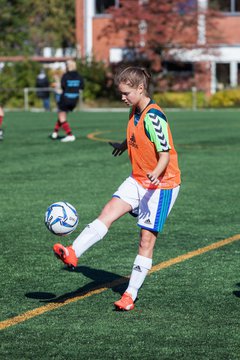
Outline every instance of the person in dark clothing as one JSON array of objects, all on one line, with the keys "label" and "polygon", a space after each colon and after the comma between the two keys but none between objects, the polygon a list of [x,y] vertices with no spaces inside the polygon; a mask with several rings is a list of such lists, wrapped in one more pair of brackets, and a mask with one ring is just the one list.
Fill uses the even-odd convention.
[{"label": "person in dark clothing", "polygon": [[49,86],[50,86],[48,78],[44,70],[42,69],[38,75],[36,81],[36,88],[38,88],[37,92],[37,96],[42,100],[44,109],[47,111],[50,111],[50,95]]},{"label": "person in dark clothing", "polygon": [[67,113],[74,110],[78,102],[79,98],[79,91],[84,89],[84,82],[83,78],[77,71],[76,62],[72,60],[68,60],[66,63],[67,70],[65,74],[62,76],[61,81],[62,93],[58,105],[59,110],[58,113],[58,119],[55,125],[53,133],[50,136],[52,140],[58,139],[58,133],[61,127],[63,129],[66,135],[65,137],[61,139],[61,142],[70,142],[75,141],[75,137],[72,133],[70,126],[67,120]]}]

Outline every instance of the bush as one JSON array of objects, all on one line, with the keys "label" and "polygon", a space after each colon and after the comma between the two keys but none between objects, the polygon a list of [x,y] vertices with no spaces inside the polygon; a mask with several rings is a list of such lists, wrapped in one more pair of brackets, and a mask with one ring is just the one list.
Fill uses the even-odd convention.
[{"label": "bush", "polygon": [[[202,92],[193,93],[192,91],[190,92],[171,92],[157,93],[153,95],[153,99],[162,107],[175,108],[191,108],[191,109],[195,107],[200,108],[206,106],[205,94]],[[196,96],[196,98],[193,97]]]},{"label": "bush", "polygon": [[[24,88],[29,87],[35,87],[36,78],[41,68],[41,64],[31,61],[26,60],[26,61],[15,63],[6,63],[0,74],[0,82],[1,86],[0,97],[0,102],[3,106],[15,108],[20,108],[24,107]],[[29,103],[34,104],[35,99],[36,97],[34,93],[29,93]]]},{"label": "bush", "polygon": [[218,92],[207,99],[203,92],[197,92],[195,101],[192,92],[180,92],[178,93],[174,92],[170,92],[158,93],[154,94],[153,98],[161,107],[178,108],[194,108],[196,104],[196,108],[223,108],[240,107],[240,89],[229,89],[231,90],[226,90]]},{"label": "bush", "polygon": [[[1,86],[0,93],[0,102],[4,107],[15,108],[24,108],[24,88],[35,87],[37,75],[42,67],[42,64],[27,60],[26,61],[15,63],[6,63],[0,74],[0,82]],[[99,99],[104,97],[109,99],[114,98],[114,93],[111,82],[109,83],[109,70],[102,62],[90,61],[77,61],[78,69],[85,79],[85,88],[83,94],[83,99],[86,101]],[[41,107],[41,103],[34,92],[29,92],[29,105],[32,107]],[[45,69],[51,82],[52,72],[53,71]]]},{"label": "bush", "polygon": [[[0,74],[0,104],[5,107],[14,108],[24,108],[24,96],[23,89],[29,87],[35,87],[36,78],[43,64],[27,60],[26,61],[15,63],[6,63]],[[77,61],[78,69],[85,79],[85,88],[83,92],[83,100],[87,103],[98,104],[99,102],[111,106],[111,102],[115,104],[117,99],[119,102],[119,96],[116,95],[116,91],[113,82],[113,78],[112,71],[102,62],[98,62],[94,60],[90,61],[88,59]],[[221,108],[240,107],[240,89],[226,90],[220,91],[213,95],[207,100],[203,92],[196,92],[195,95],[191,91],[185,92],[161,92],[153,94],[153,99],[163,108],[208,108],[206,107]],[[29,92],[29,103],[30,107],[41,107],[41,103],[34,92]],[[51,70],[46,70],[51,82]]]},{"label": "bush", "polygon": [[222,108],[222,107],[226,108],[235,107],[239,107],[240,105],[240,89],[230,89],[232,90],[228,90],[220,91],[211,96],[210,100],[209,98],[208,106],[214,108]]},{"label": "bush", "polygon": [[109,83],[109,73],[111,74],[110,70],[106,66],[103,62],[98,62],[94,60],[90,61],[87,59],[78,61],[78,69],[84,79],[85,83],[85,87],[83,93],[83,100],[90,100],[90,101],[106,97],[107,98],[112,97],[112,87]]}]

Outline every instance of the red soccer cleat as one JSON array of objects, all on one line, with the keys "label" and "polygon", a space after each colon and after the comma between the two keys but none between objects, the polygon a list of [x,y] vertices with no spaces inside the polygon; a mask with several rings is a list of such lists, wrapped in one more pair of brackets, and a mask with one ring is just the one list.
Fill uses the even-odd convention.
[{"label": "red soccer cleat", "polygon": [[64,262],[69,267],[74,269],[77,265],[78,261],[78,259],[76,256],[75,252],[72,248],[72,246],[64,247],[64,246],[60,244],[56,244],[53,246],[53,250],[56,257]]},{"label": "red soccer cleat", "polygon": [[122,296],[120,300],[119,300],[114,303],[115,307],[119,310],[124,310],[126,311],[135,309],[134,308],[134,303],[132,298],[130,294],[126,292],[122,295]]}]

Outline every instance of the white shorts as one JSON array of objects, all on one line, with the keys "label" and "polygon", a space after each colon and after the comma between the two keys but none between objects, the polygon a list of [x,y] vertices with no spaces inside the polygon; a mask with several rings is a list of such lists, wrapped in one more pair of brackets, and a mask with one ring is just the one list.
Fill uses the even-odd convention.
[{"label": "white shorts", "polygon": [[138,217],[138,224],[141,228],[150,230],[158,232],[162,230],[165,222],[177,198],[179,192],[180,186],[178,186],[172,189],[156,189],[152,190],[143,188],[139,183],[130,176],[122,183],[118,189],[113,195],[113,197],[118,197],[126,202],[131,205],[132,209],[130,213],[134,216]]}]

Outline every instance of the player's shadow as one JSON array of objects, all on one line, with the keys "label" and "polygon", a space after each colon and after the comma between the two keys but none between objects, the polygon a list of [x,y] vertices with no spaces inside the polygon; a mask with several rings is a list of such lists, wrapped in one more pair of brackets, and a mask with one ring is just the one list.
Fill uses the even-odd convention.
[{"label": "player's shadow", "polygon": [[[67,300],[72,299],[76,297],[83,296],[94,291],[106,288],[112,289],[116,293],[122,294],[126,288],[126,284],[129,280],[129,278],[120,276],[116,274],[102,270],[95,269],[85,266],[78,266],[74,271],[82,274],[93,281],[74,291],[63,294],[64,295],[56,296],[55,294],[46,292],[30,292],[25,294],[26,297],[31,298],[38,299],[42,302],[46,303],[62,303]],[[67,268],[63,269],[67,271],[72,271]]]},{"label": "player's shadow", "polygon": [[[240,290],[237,290],[233,291],[233,293],[235,296],[240,298]],[[240,283],[237,283],[236,286],[238,286],[240,289]]]}]

